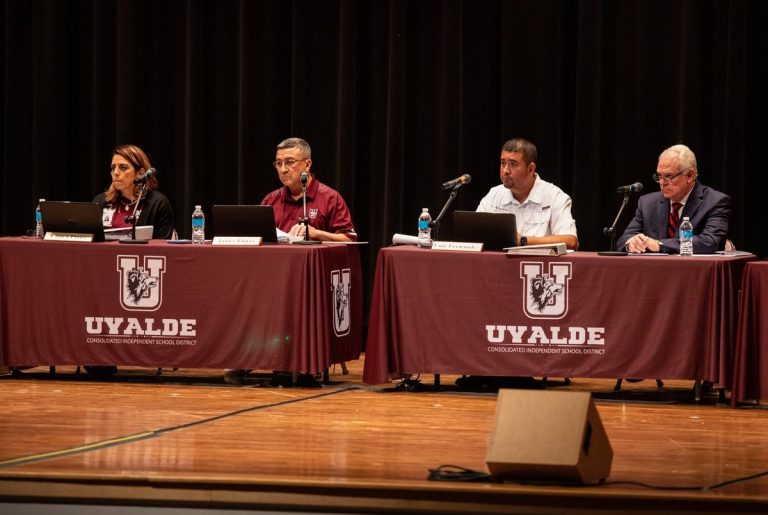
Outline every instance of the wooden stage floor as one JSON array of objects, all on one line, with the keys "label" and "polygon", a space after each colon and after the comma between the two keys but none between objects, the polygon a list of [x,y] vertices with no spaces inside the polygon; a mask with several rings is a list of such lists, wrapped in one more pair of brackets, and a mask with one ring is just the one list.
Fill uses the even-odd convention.
[{"label": "wooden stage floor", "polygon": [[[76,376],[73,367],[60,367],[52,378],[45,367],[27,370],[20,377],[0,376],[0,504],[27,503],[305,511],[345,513],[643,513],[768,513],[768,475],[760,475],[768,470],[768,411],[760,407],[732,409],[707,396],[698,404],[692,402],[691,382],[671,381],[658,393],[653,379],[627,385],[616,395],[613,380],[574,379],[569,386],[555,379],[548,389],[592,392],[615,455],[607,483],[589,486],[519,483],[456,483],[428,481],[428,469],[447,463],[485,471],[485,455],[496,406],[495,393],[459,390],[452,384],[457,377],[443,376],[440,390],[395,391],[395,384],[372,387],[361,384],[362,360],[350,363],[348,376],[332,369],[329,386],[317,387],[270,387],[266,372],[226,384],[220,370],[167,370],[157,379],[153,370],[127,367],[112,381]],[[706,487],[753,475],[757,477],[710,489]],[[647,488],[634,483],[654,485],[660,489]],[[432,375],[421,378],[429,386]]]}]

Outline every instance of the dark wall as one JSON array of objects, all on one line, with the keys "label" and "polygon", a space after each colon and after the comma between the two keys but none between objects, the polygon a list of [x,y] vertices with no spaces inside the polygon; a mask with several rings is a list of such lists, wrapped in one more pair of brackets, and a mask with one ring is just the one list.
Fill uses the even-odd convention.
[{"label": "dark wall", "polygon": [[[193,204],[202,203],[207,213],[215,203],[255,203],[279,184],[271,164],[276,143],[288,136],[303,136],[313,147],[314,170],[323,181],[340,190],[350,205],[361,239],[370,242],[363,259],[370,276],[378,250],[396,232],[414,233],[421,206],[437,213],[447,196],[438,185],[462,173],[471,173],[474,181],[460,192],[454,208],[474,209],[482,196],[499,181],[497,164],[501,142],[522,135],[539,145],[539,173],[572,195],[582,251],[607,247],[601,228],[611,223],[620,203],[615,186],[641,181],[649,191],[659,151],[681,141],[697,152],[702,182],[733,195],[737,208],[730,235],[739,248],[768,256],[761,204],[767,181],[759,159],[768,109],[767,39],[763,37],[768,1],[603,1],[531,0],[509,1],[233,1],[4,0],[0,12],[2,127],[0,233],[17,236],[31,226],[37,198],[87,200],[108,185],[110,152],[115,143],[136,143],[149,152],[163,191],[172,200],[181,237],[188,237]],[[619,225],[624,228],[635,200]]]}]

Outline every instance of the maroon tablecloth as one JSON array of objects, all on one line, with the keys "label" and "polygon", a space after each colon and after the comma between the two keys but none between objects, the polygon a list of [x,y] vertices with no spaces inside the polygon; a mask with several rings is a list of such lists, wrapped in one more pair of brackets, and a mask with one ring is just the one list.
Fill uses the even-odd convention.
[{"label": "maroon tablecloth", "polygon": [[361,347],[362,327],[362,277],[357,247],[343,245],[234,247],[178,245],[156,240],[146,245],[101,244],[44,241],[24,238],[0,238],[0,364],[11,366],[38,365],[112,364],[167,367],[244,368],[318,373],[333,363],[358,358]]},{"label": "maroon tablecloth", "polygon": [[747,264],[743,276],[740,310],[735,352],[732,394],[731,398],[732,404],[763,399],[768,399],[768,262],[753,262]]},{"label": "maroon tablecloth", "polygon": [[497,252],[467,253],[396,247],[382,249],[379,253],[371,307],[364,374],[365,383],[384,383],[392,376],[419,372],[458,374],[612,378],[629,377],[708,380],[730,385],[737,307],[737,294],[744,264],[755,257],[716,256],[702,257],[658,256],[601,257],[594,253],[579,252],[558,257],[510,256]]}]

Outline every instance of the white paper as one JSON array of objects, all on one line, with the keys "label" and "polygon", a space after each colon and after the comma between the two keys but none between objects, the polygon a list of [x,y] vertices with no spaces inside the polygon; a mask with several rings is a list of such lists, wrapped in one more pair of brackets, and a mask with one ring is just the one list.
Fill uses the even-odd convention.
[{"label": "white paper", "polygon": [[418,245],[418,237],[404,234],[394,233],[392,240],[393,245]]},{"label": "white paper", "polygon": [[[105,238],[108,241],[112,241],[132,238],[132,227],[122,227],[120,228],[104,228]],[[136,226],[136,240],[147,240],[152,239],[153,231],[153,225],[146,225],[144,226]]]}]

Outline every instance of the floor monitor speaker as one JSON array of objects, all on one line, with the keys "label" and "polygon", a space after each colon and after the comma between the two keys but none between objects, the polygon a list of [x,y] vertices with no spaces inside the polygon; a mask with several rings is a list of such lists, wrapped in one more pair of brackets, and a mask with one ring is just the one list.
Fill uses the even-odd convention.
[{"label": "floor monitor speaker", "polygon": [[486,456],[486,463],[491,474],[501,478],[566,480],[585,483],[606,479],[610,472],[613,452],[590,393],[586,392],[563,392],[501,389],[498,394],[495,419]]}]

